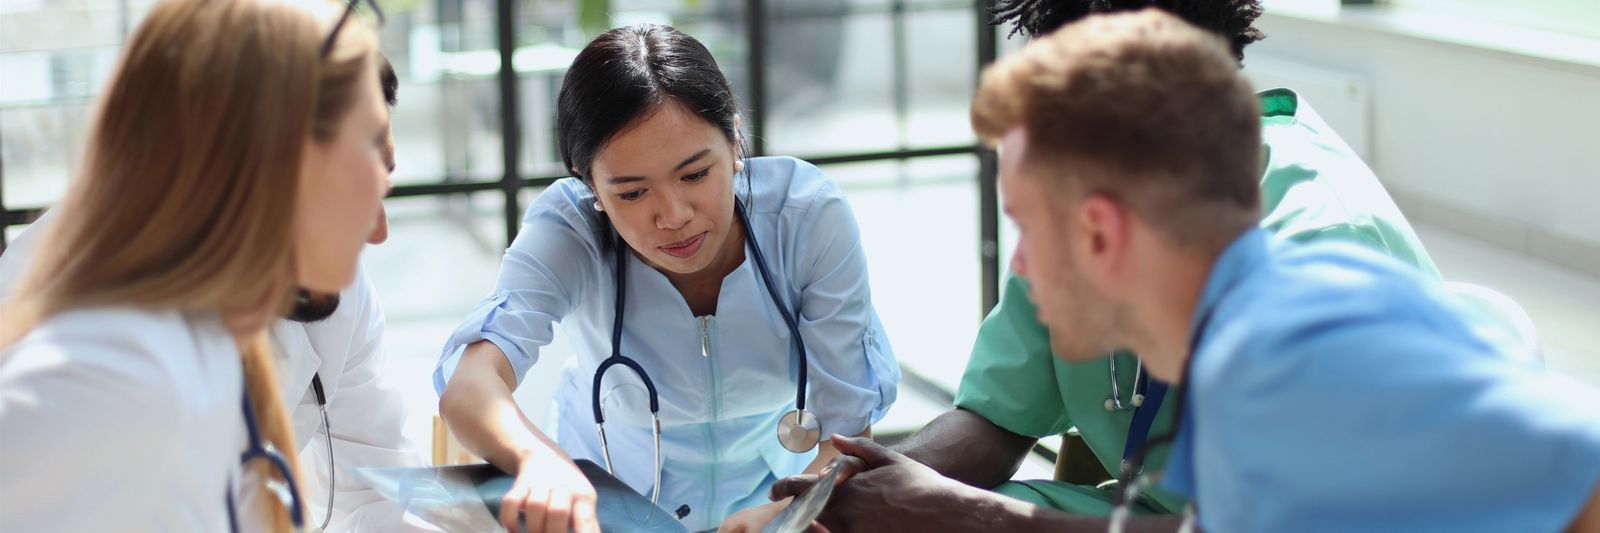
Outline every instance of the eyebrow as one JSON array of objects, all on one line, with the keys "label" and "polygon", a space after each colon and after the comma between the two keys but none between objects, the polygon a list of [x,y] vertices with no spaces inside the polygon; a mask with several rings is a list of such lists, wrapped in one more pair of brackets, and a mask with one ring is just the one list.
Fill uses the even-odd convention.
[{"label": "eyebrow", "polygon": [[[678,164],[673,170],[675,172],[682,169],[687,166],[708,156],[712,151],[708,148],[695,153]],[[607,182],[613,185],[619,185],[646,180],[641,176],[619,176],[608,179]]]}]

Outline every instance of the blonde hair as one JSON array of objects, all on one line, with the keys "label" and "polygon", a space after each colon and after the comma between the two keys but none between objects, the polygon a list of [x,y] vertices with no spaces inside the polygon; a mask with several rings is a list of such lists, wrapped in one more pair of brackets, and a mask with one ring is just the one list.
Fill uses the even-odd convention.
[{"label": "blonde hair", "polygon": [[1156,8],[1132,12],[1092,16],[1031,41],[1021,52],[1003,59],[985,70],[971,110],[973,128],[986,143],[995,144],[1011,130],[1021,127],[1027,134],[1026,163],[1072,169],[1058,172],[1057,182],[1070,183],[1074,192],[1104,194],[1124,203],[1173,242],[1211,245],[1232,240],[1241,224],[1252,225],[1259,219],[1260,131],[1258,100],[1226,44],[1218,37]]},{"label": "blonde hair", "polygon": [[[0,313],[0,346],[10,346],[46,318],[72,308],[120,305],[246,318],[227,323],[234,335],[240,336],[246,385],[265,437],[296,466],[294,437],[280,396],[264,330],[291,306],[294,287],[293,224],[303,153],[308,140],[328,142],[360,91],[375,81],[376,36],[355,18],[346,22],[330,55],[321,58],[319,48],[345,7],[344,2],[287,2],[280,0],[165,0],[154,7],[124,45],[119,62],[102,96],[89,133],[82,169],[58,208],[58,221],[45,235],[15,295]],[[288,512],[273,510],[273,529],[288,530]]]}]

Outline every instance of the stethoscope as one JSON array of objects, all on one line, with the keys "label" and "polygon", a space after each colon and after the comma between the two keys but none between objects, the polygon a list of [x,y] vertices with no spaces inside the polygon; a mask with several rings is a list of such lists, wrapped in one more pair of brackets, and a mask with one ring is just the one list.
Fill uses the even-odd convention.
[{"label": "stethoscope", "polygon": [[[815,448],[820,441],[820,427],[817,417],[805,408],[807,385],[806,350],[795,319],[780,298],[741,202],[735,199],[735,213],[744,228],[752,258],[769,295],[790,332],[798,367],[798,376],[795,409],[781,417],[777,427],[777,438],[786,450],[796,453],[802,453]],[[655,480],[651,498],[652,504],[658,504],[662,475],[661,428],[657,390],[647,373],[637,361],[622,354],[620,348],[626,296],[626,247],[619,237],[614,241],[615,255],[615,305],[611,356],[600,363],[594,374],[592,394],[593,415],[598,428],[601,450],[608,472],[614,473],[604,425],[605,421],[600,392],[602,379],[608,370],[618,364],[628,367],[642,380],[646,388],[652,421],[652,435],[654,440]]]},{"label": "stethoscope", "polygon": [[[1113,504],[1108,523],[1108,533],[1124,533],[1127,522],[1132,514],[1131,505],[1152,483],[1149,476],[1141,477],[1145,456],[1154,446],[1175,441],[1178,430],[1181,426],[1187,389],[1179,393],[1175,405],[1175,417],[1171,432],[1153,442],[1146,442],[1151,425],[1168,388],[1167,384],[1159,381],[1148,383],[1148,378],[1136,381],[1136,390],[1145,389],[1145,401],[1154,403],[1156,409],[1141,409],[1142,405],[1136,405],[1125,448]],[[1188,377],[1201,337],[1212,315],[1208,309],[1200,318],[1190,340],[1189,357],[1182,371],[1184,375],[1183,383],[1189,383]],[[1185,507],[1177,533],[1193,533],[1197,520],[1194,507],[1191,503]],[[1116,389],[1114,354],[1113,353],[1112,372],[1113,394]]]},{"label": "stethoscope", "polygon": [[[1143,471],[1142,462],[1135,457],[1148,440],[1149,433],[1169,386],[1163,382],[1150,380],[1143,370],[1142,360],[1136,362],[1134,391],[1127,402],[1122,401],[1117,369],[1116,354],[1107,355],[1111,395],[1105,402],[1105,410],[1114,412],[1134,410],[1120,465],[1122,473],[1136,476]],[[1153,409],[1142,409],[1146,405],[1154,405]]]},{"label": "stethoscope", "polygon": [[[252,460],[266,460],[284,480],[268,482],[267,487],[280,500],[289,504],[293,526],[298,531],[304,524],[300,494],[286,458],[270,443],[261,438],[251,399],[246,391],[241,401],[250,445],[241,457],[241,473]],[[329,470],[328,501],[322,522],[316,531],[325,531],[330,522],[333,507],[335,474],[331,428],[328,421],[326,397],[319,374],[314,374],[312,380],[312,391],[318,405],[327,453]],[[230,531],[239,532],[233,496],[231,489],[227,496]]]},{"label": "stethoscope", "polygon": [[[239,472],[246,472],[251,461],[264,461],[277,473],[281,480],[269,479],[264,483],[266,489],[273,494],[288,507],[293,530],[300,531],[304,526],[302,503],[294,475],[286,458],[272,443],[264,440],[261,435],[247,386],[242,396],[241,404],[248,437],[248,447],[241,455]],[[240,531],[232,488],[226,494],[230,531],[236,533]]]}]

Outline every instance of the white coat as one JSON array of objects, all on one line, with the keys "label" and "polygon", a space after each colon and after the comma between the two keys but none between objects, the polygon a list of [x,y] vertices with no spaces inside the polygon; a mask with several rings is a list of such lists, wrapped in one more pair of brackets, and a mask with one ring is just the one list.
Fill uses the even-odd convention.
[{"label": "white coat", "polygon": [[[424,462],[401,433],[406,417],[405,401],[389,380],[385,379],[386,356],[382,349],[383,314],[365,272],[361,272],[352,286],[341,293],[341,303],[337,311],[325,321],[308,324],[282,320],[268,329],[277,365],[280,394],[292,413],[303,479],[299,483],[306,506],[308,527],[314,527],[321,522],[327,502],[328,466],[320,414],[311,387],[312,376],[320,374],[326,395],[337,472],[333,516],[328,531],[393,531],[411,529],[399,508],[365,485],[353,469],[364,467],[419,466]],[[0,255],[0,301],[9,294],[21,273],[36,242],[53,219],[53,212],[47,212]],[[228,412],[237,415],[237,394]],[[62,443],[61,450],[76,449],[76,443]],[[233,416],[229,424],[242,424],[239,416]],[[0,514],[11,506],[0,502]],[[206,501],[218,501],[219,495]]]}]

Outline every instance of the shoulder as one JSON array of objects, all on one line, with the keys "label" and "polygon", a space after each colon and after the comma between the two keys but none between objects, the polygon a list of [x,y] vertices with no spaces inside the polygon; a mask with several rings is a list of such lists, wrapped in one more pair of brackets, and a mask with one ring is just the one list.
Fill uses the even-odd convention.
[{"label": "shoulder", "polygon": [[70,310],[49,317],[1,354],[0,379],[11,392],[25,391],[34,398],[58,398],[71,403],[58,405],[95,405],[102,413],[89,416],[94,419],[113,415],[145,419],[152,413],[168,416],[181,412],[184,397],[211,396],[196,389],[238,390],[239,362],[237,357],[219,357],[222,353],[237,354],[228,333],[215,318],[170,311],[156,311],[127,307],[108,307]]},{"label": "shoulder", "polygon": [[161,351],[161,347],[171,348],[175,344],[189,341],[192,336],[189,322],[179,311],[158,311],[118,306],[74,309],[57,313],[43,320],[18,342],[15,348],[41,346],[84,347],[117,347],[131,351],[148,352]]},{"label": "shoulder", "polygon": [[593,191],[579,178],[570,177],[558,180],[542,191],[529,206],[523,216],[523,224],[528,226],[556,224],[592,233],[599,227],[600,217],[593,205],[596,200]]},{"label": "shoulder", "polygon": [[817,167],[803,160],[787,156],[756,157],[748,160],[748,174],[754,198],[750,209],[756,213],[766,213],[780,211],[787,215],[806,215],[844,202],[844,195],[835,182]]},{"label": "shoulder", "polygon": [[1372,339],[1392,339],[1402,335],[1414,342],[1432,342],[1442,346],[1469,342],[1454,325],[1435,282],[1423,277],[1413,269],[1367,248],[1343,242],[1319,242],[1310,244],[1276,243],[1272,260],[1257,275],[1251,276],[1219,301],[1203,336],[1208,349],[1202,348],[1214,361],[1195,363],[1196,380],[1209,376],[1233,383],[1256,381],[1266,386],[1298,378],[1318,378],[1308,369],[1367,364],[1369,359],[1402,348],[1393,342],[1373,343]]},{"label": "shoulder", "polygon": [[603,216],[593,207],[596,199],[591,189],[579,178],[563,178],[550,185],[530,204],[524,214],[521,230],[513,241],[508,254],[527,254],[541,261],[551,261],[598,257],[607,228]]},{"label": "shoulder", "polygon": [[46,318],[7,350],[17,361],[36,358],[52,359],[61,358],[65,362],[130,371],[142,365],[171,370],[185,366],[207,345],[226,341],[226,332],[214,318],[189,317],[179,311],[157,311],[128,307],[103,307],[68,310]]}]

